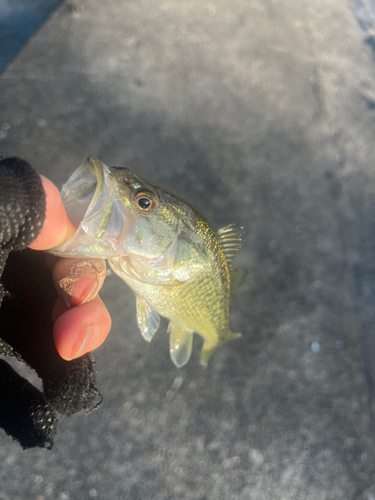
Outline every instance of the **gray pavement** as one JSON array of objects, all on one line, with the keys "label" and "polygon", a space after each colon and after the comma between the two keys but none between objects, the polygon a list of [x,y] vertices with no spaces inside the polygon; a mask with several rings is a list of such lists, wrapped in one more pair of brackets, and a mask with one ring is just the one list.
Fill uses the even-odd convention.
[{"label": "gray pavement", "polygon": [[375,67],[370,49],[356,19],[352,3],[335,0],[279,0],[119,1],[83,0],[75,10],[64,2],[0,77],[1,153],[20,155],[59,185],[90,153],[109,164],[127,166],[188,200],[217,227],[234,222],[245,227],[246,239],[237,263],[250,275],[231,303],[231,323],[244,337],[221,347],[205,372],[198,364],[200,341],[197,337],[193,357],[186,367],[178,371],[169,360],[166,321],[150,345],[137,332],[134,296],[116,276],[108,277],[102,295],[113,317],[112,334],[95,355],[103,404],[94,414],[61,418],[53,450],[24,450],[0,431],[0,499],[73,499],[300,500],[372,500],[375,496],[374,410],[372,401],[375,389],[375,145]]}]

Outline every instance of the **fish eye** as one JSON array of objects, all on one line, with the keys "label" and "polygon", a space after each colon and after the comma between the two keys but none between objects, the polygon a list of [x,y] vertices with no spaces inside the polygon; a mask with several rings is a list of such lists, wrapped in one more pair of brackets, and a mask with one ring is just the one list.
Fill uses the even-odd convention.
[{"label": "fish eye", "polygon": [[148,213],[152,211],[156,208],[157,204],[157,200],[156,198],[152,193],[148,192],[138,192],[135,197],[135,205],[138,211],[144,213]]}]

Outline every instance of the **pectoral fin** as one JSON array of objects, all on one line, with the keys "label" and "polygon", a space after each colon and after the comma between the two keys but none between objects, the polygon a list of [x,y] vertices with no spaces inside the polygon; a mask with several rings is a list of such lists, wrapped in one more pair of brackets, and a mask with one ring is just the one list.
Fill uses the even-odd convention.
[{"label": "pectoral fin", "polygon": [[209,272],[211,269],[209,261],[207,258],[203,242],[198,241],[194,241],[186,236],[180,236],[176,244],[176,248],[173,260],[173,275],[176,280],[181,282],[185,282],[189,281],[202,272]]},{"label": "pectoral fin", "polygon": [[152,310],[148,304],[144,299],[137,295],[136,299],[137,309],[137,322],[143,336],[146,341],[150,342],[158,328],[160,323],[160,316],[156,312]]},{"label": "pectoral fin", "polygon": [[189,263],[183,264],[176,266],[173,271],[173,275],[176,281],[184,283],[193,279],[194,277],[203,272],[208,272],[210,269],[209,265],[205,262],[195,261],[190,261]]},{"label": "pectoral fin", "polygon": [[191,356],[193,341],[193,331],[188,329],[180,328],[170,322],[169,324],[168,331],[170,335],[170,355],[172,360],[175,365],[179,368],[185,365],[189,360]]}]

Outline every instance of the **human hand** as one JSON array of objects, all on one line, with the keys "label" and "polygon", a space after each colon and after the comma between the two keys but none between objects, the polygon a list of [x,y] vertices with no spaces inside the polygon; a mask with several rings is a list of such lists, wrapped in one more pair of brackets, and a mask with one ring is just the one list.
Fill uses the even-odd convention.
[{"label": "human hand", "polygon": [[[62,358],[66,360],[71,360],[97,348],[102,344],[110,331],[111,321],[108,311],[98,295],[106,274],[106,265],[103,259],[60,259],[46,254],[46,265],[51,270],[55,286],[59,295],[52,310],[53,335],[56,348]],[[35,250],[47,250],[61,244],[74,235],[76,228],[67,215],[58,190],[54,184],[45,177],[41,176],[43,186],[46,196],[46,218],[40,234],[29,247]]]},{"label": "human hand", "polygon": [[[70,299],[59,291],[61,300],[56,300],[57,294],[51,278],[51,273],[46,266],[45,256],[50,269],[54,268],[55,281],[61,281],[61,276],[66,276],[65,262],[73,263],[71,259],[61,259],[62,264],[55,266],[54,257],[26,248],[29,244],[36,249],[50,248],[70,238],[75,228],[68,219],[56,187],[46,179],[42,181],[31,165],[16,157],[0,160],[0,428],[19,442],[24,448],[51,446],[57,431],[57,412],[68,416],[83,410],[90,411],[98,406],[101,398],[96,382],[94,361],[88,351],[98,346],[104,339],[110,328],[110,319],[107,311],[98,297],[94,297],[100,287],[100,283],[91,295],[86,289],[90,284],[91,272],[84,271],[80,277],[89,276],[82,280],[72,281]],[[42,382],[41,390],[29,383],[1,357],[23,361],[36,372]],[[89,329],[92,324],[97,330],[93,336]],[[65,296],[65,302],[77,307],[67,307],[61,297]],[[94,269],[92,283],[99,274]],[[60,278],[55,274],[60,269]]]}]

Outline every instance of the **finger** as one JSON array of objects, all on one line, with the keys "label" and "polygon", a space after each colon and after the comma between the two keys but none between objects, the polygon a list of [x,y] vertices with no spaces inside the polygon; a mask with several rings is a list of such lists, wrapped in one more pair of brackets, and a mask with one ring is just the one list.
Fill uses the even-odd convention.
[{"label": "finger", "polygon": [[56,319],[53,330],[54,341],[57,350],[61,357],[66,360],[71,360],[81,356],[90,351],[94,350],[102,344],[110,331],[111,325],[111,318],[105,306],[98,295],[92,301],[78,307],[66,310],[66,306],[61,298],[57,299],[53,312],[55,316],[62,311],[62,314]]},{"label": "finger", "polygon": [[52,271],[52,275],[55,286],[60,297],[64,300],[68,307],[84,304],[96,297],[103,284],[106,274],[106,262],[102,259],[71,259],[61,258],[56,263]]},{"label": "finger", "polygon": [[46,196],[46,218],[41,232],[35,241],[29,247],[36,250],[46,250],[57,246],[71,238],[74,234],[76,230],[76,226],[74,224],[69,218],[64,208],[60,194],[56,186],[48,179],[40,175]]}]

